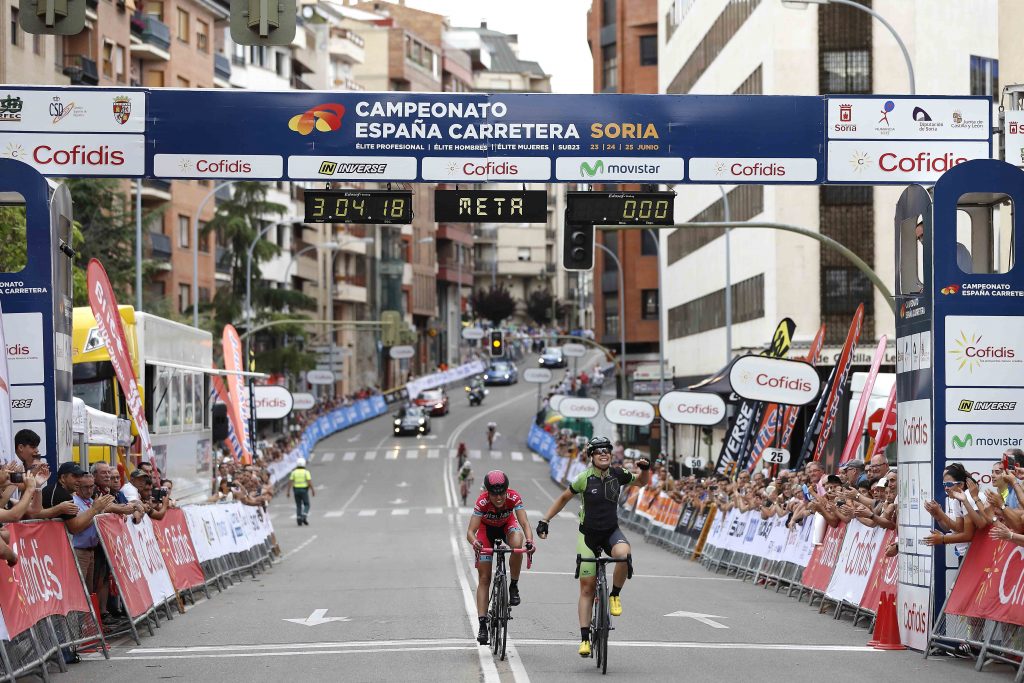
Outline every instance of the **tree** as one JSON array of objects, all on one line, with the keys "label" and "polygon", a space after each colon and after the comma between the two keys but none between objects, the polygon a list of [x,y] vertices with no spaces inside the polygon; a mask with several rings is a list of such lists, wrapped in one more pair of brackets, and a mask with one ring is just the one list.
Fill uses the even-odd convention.
[{"label": "tree", "polygon": [[565,304],[557,301],[550,291],[546,290],[535,290],[527,296],[526,307],[527,313],[532,320],[537,324],[542,326],[547,325],[553,322],[552,313],[557,317],[565,316],[566,308]]},{"label": "tree", "polygon": [[516,310],[516,301],[505,287],[498,286],[489,290],[479,290],[473,294],[473,307],[479,317],[490,320],[494,326],[498,326],[506,318],[514,314]]}]

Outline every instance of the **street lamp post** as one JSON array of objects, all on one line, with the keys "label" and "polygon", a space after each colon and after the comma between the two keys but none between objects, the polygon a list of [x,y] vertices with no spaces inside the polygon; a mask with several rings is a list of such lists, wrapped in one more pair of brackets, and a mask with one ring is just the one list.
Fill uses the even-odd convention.
[{"label": "street lamp post", "polygon": [[[272,229],[280,225],[296,221],[297,219],[284,220],[270,223],[262,229],[250,244],[247,249],[246,260],[246,274],[245,283],[246,285],[244,317],[246,322],[246,330],[252,327],[252,311],[251,292],[252,276],[251,271],[255,247],[264,236]],[[248,364],[249,360],[250,342],[247,340],[245,350],[246,358],[245,362]]]},{"label": "street lamp post", "polygon": [[853,0],[782,0],[782,5],[794,9],[805,9],[810,4],[826,5],[831,4],[837,4],[852,7],[867,13],[877,20],[889,31],[896,41],[903,55],[908,72],[909,84],[909,95],[916,95],[916,84],[914,71],[911,58],[905,44],[893,26],[875,10]]},{"label": "street lamp post", "polygon": [[624,279],[622,265],[616,254],[600,242],[595,242],[595,246],[604,252],[616,263],[618,277],[619,325],[618,323],[620,343],[620,362],[621,390],[622,397],[625,398],[626,379],[625,370],[626,349],[624,317],[625,313],[624,306]]},{"label": "street lamp post", "polygon": [[[724,232],[725,242],[725,307],[726,347],[726,366],[731,361],[732,353],[732,324],[731,261],[730,228],[726,227]],[[724,222],[727,224],[731,223],[730,201],[728,195],[723,186],[718,186],[722,195]]]},{"label": "street lamp post", "polygon": [[[659,392],[663,397],[666,393],[664,380],[665,360],[665,346],[667,339],[664,330],[662,311],[661,293],[662,289],[660,244],[657,231],[650,229],[646,230],[654,241],[658,263],[657,269],[658,277],[658,325],[659,347]],[[666,423],[662,418],[659,425],[661,448],[663,455],[667,450],[667,436]]]},{"label": "street lamp post", "polygon": [[200,203],[199,207],[192,220],[193,262],[192,293],[193,323],[193,327],[199,328],[199,291],[198,278],[199,268],[198,264],[199,254],[199,228],[198,230],[199,218],[207,202],[221,189],[237,181],[229,180],[220,183],[214,186],[207,194]]}]

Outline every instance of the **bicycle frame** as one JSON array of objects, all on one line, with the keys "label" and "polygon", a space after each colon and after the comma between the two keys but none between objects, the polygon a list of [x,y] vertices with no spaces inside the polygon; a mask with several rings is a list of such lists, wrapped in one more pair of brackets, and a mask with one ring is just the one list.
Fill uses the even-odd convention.
[{"label": "bicycle frame", "polygon": [[482,547],[476,551],[477,565],[481,555],[490,555],[497,559],[492,561],[494,565],[492,576],[491,597],[489,601],[488,617],[489,638],[493,654],[500,655],[500,659],[504,661],[506,654],[507,630],[507,623],[511,618],[511,610],[508,601],[508,588],[506,584],[506,577],[505,554],[527,554],[527,569],[531,568],[533,551],[524,548],[516,549],[497,542],[493,548]]},{"label": "bicycle frame", "polygon": [[592,658],[596,650],[597,667],[602,669],[602,674],[606,674],[608,658],[607,649],[609,633],[612,629],[607,580],[605,566],[610,563],[627,563],[627,578],[632,578],[633,572],[631,553],[625,558],[600,557],[584,558],[577,553],[575,578],[579,579],[582,562],[593,562],[596,566],[596,584],[595,597],[596,609],[592,609],[591,630]]}]

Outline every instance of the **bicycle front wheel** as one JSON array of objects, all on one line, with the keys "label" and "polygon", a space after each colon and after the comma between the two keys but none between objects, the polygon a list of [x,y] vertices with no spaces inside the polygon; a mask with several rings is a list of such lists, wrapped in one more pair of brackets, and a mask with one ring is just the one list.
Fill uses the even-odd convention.
[{"label": "bicycle front wheel", "polygon": [[501,648],[501,639],[504,622],[501,607],[502,602],[501,597],[505,592],[504,587],[504,577],[499,575],[495,577],[492,589],[490,612],[490,646],[493,655],[497,655]]}]

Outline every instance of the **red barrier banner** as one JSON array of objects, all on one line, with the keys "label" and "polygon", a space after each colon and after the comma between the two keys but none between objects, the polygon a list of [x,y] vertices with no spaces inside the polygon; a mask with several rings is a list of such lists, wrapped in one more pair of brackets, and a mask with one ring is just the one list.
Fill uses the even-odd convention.
[{"label": "red barrier banner", "polygon": [[205,581],[205,576],[197,558],[197,554],[192,542],[185,514],[180,508],[170,508],[162,520],[153,520],[154,532],[167,569],[175,589],[179,591],[203,585]]},{"label": "red barrier banner", "polygon": [[975,534],[960,570],[945,608],[946,613],[970,617],[984,618],[1006,623],[1024,625],[1024,548],[1006,541],[991,540],[987,528]]},{"label": "red barrier banner", "polygon": [[842,548],[847,526],[844,522],[835,527],[829,527],[821,544],[814,549],[811,558],[802,575],[801,582],[804,586],[824,592],[828,587]]},{"label": "red barrier banner", "polygon": [[125,606],[132,618],[140,616],[148,611],[154,603],[146,575],[125,521],[120,515],[102,514],[95,517],[94,522],[104,545],[109,562],[118,584]]},{"label": "red barrier banner", "polygon": [[89,612],[91,608],[83,587],[75,558],[63,523],[59,521],[29,523],[13,523],[5,526],[11,533],[11,544],[20,559],[12,569],[5,563],[0,563],[0,603],[9,634],[12,638],[50,615],[65,615],[73,611]]},{"label": "red barrier banner", "polygon": [[874,612],[878,609],[881,593],[885,592],[890,594],[896,591],[896,585],[898,574],[898,554],[891,557],[885,557],[885,551],[888,546],[897,539],[896,530],[887,530],[881,544],[881,551],[878,556],[873,567],[860,603],[860,607]]},{"label": "red barrier banner", "polygon": [[867,527],[856,518],[849,522],[840,554],[826,591],[826,597],[835,600],[840,600],[851,605],[860,605],[872,572],[882,551],[886,530],[880,527]]}]

